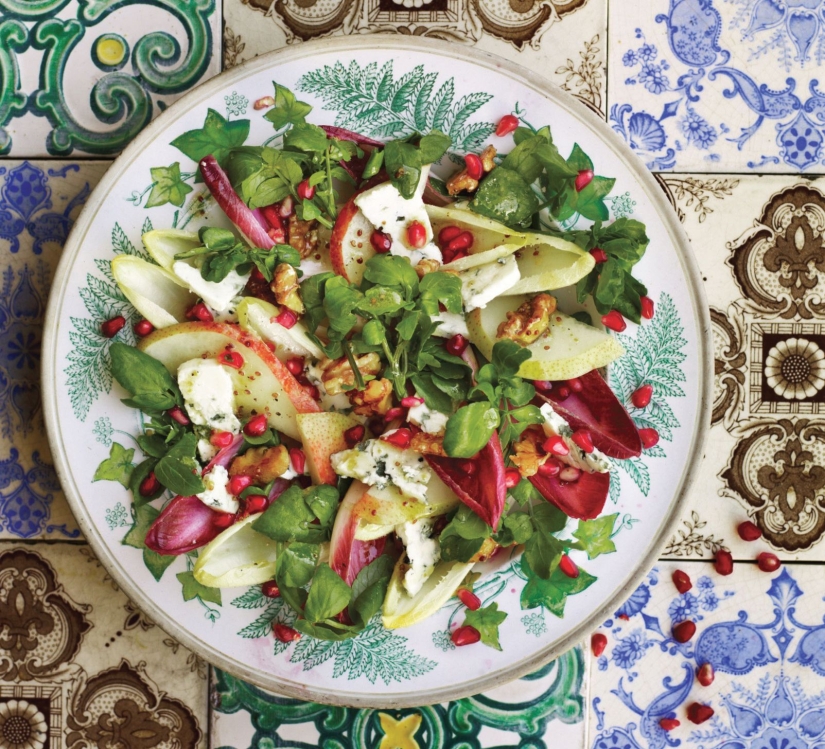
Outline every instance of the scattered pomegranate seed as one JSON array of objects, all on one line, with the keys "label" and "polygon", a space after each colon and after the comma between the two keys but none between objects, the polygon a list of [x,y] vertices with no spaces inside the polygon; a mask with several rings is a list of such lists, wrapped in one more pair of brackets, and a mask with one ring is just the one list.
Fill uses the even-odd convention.
[{"label": "scattered pomegranate seed", "polygon": [[188,417],[179,406],[174,406],[166,412],[174,421],[184,426],[188,426],[191,423]]},{"label": "scattered pomegranate seed", "polygon": [[577,192],[580,192],[592,182],[594,175],[593,169],[584,169],[579,172],[575,179],[574,185]]},{"label": "scattered pomegranate seed", "polygon": [[273,624],[273,633],[275,638],[281,642],[292,642],[300,639],[301,633],[290,627],[281,623],[277,622]]},{"label": "scattered pomegranate seed", "polygon": [[252,484],[252,477],[243,474],[232,476],[227,484],[227,488],[230,493],[236,496],[239,495]]},{"label": "scattered pomegranate seed", "polygon": [[605,251],[599,247],[591,249],[589,252],[594,259],[597,264],[601,264],[607,262],[608,258]]},{"label": "scattered pomegranate seed", "polygon": [[697,671],[697,679],[701,685],[706,687],[711,685],[713,682],[715,677],[715,673],[712,665],[709,662],[705,662]]},{"label": "scattered pomegranate seed", "polygon": [[299,475],[305,473],[306,459],[304,452],[299,448],[290,448],[288,452],[289,452],[290,461],[293,468]]},{"label": "scattered pomegranate seed", "polygon": [[219,512],[213,512],[212,525],[215,527],[224,529],[234,524],[237,519],[237,515],[233,513]]},{"label": "scattered pomegranate seed", "polygon": [[749,542],[755,541],[762,537],[762,532],[757,525],[750,521],[744,521],[737,526],[737,530],[738,534],[742,540]]},{"label": "scattered pomegranate seed", "polygon": [[559,473],[559,480],[568,483],[573,483],[579,480],[583,472],[579,468],[571,466],[564,466]]},{"label": "scattered pomegranate seed", "polygon": [[275,99],[271,96],[265,96],[256,100],[253,105],[253,109],[258,110],[266,109],[275,105]]},{"label": "scattered pomegranate seed", "polygon": [[139,492],[141,496],[147,497],[152,495],[159,491],[161,487],[159,480],[155,476],[154,472],[150,472],[141,482],[139,486]]},{"label": "scattered pomegranate seed", "polygon": [[268,430],[268,420],[266,414],[258,414],[250,419],[243,428],[243,433],[249,436],[256,437],[263,435]]},{"label": "scattered pomegranate seed", "polygon": [[470,249],[474,242],[474,235],[468,231],[463,231],[450,240],[445,246],[444,251],[450,253],[455,253],[464,252]]},{"label": "scattered pomegranate seed", "polygon": [[244,509],[247,515],[257,514],[264,511],[268,505],[267,497],[260,495],[251,495],[245,499]]},{"label": "scattered pomegranate seed", "polygon": [[638,430],[639,435],[644,449],[649,449],[658,444],[660,437],[656,429],[650,428],[643,428]]},{"label": "scattered pomegranate seed", "polygon": [[714,711],[710,706],[697,703],[691,703],[687,709],[687,716],[690,721],[695,724],[701,724],[707,721],[714,715]]},{"label": "scattered pomegranate seed", "polygon": [[199,302],[188,309],[185,314],[188,319],[206,322],[214,322],[214,316],[208,308],[203,302]]},{"label": "scattered pomegranate seed", "polygon": [[645,319],[652,319],[654,315],[654,302],[650,297],[644,296],[640,298],[641,308],[641,316]]},{"label": "scattered pomegranate seed", "polygon": [[101,330],[103,335],[108,338],[112,338],[125,326],[126,322],[125,318],[122,316],[117,316],[105,321],[101,325]]},{"label": "scattered pomegranate seed", "polygon": [[567,385],[572,392],[578,393],[583,391],[583,384],[579,378],[574,378],[567,381]]},{"label": "scattered pomegranate seed", "polygon": [[781,562],[777,556],[770,552],[762,552],[757,557],[757,565],[760,570],[764,572],[774,572],[781,566]]},{"label": "scattered pomegranate seed", "polygon": [[439,231],[438,238],[439,245],[443,248],[451,241],[461,234],[463,230],[458,226],[454,225],[450,225],[443,228]]},{"label": "scattered pomegranate seed", "polygon": [[602,324],[606,327],[616,332],[623,332],[627,326],[626,322],[622,315],[616,310],[612,310],[601,318]]},{"label": "scattered pomegranate seed", "polygon": [[574,443],[584,452],[588,455],[594,451],[594,446],[590,432],[588,430],[582,429],[574,432],[571,438]]},{"label": "scattered pomegranate seed", "polygon": [[389,423],[404,416],[404,409],[400,407],[393,407],[388,410],[384,416],[384,422],[388,424]]},{"label": "scattered pomegranate seed", "polygon": [[278,315],[273,317],[272,321],[276,322],[282,326],[288,329],[294,326],[297,321],[297,316],[293,311],[285,307],[283,307]]},{"label": "scattered pomegranate seed", "polygon": [[412,433],[410,429],[404,428],[400,428],[381,436],[382,440],[403,449],[408,448],[411,443],[412,437]]},{"label": "scattered pomegranate seed", "polygon": [[231,432],[225,431],[214,431],[210,437],[210,444],[217,448],[221,449],[227,447],[232,443],[234,436]]},{"label": "scattered pomegranate seed", "polygon": [[133,327],[135,333],[140,337],[144,337],[152,333],[155,329],[151,322],[147,320],[143,319],[136,323]]},{"label": "scattered pomegranate seed", "polygon": [[558,456],[566,456],[570,454],[570,449],[562,436],[554,435],[545,440],[542,445],[543,450],[547,453]]},{"label": "scattered pomegranate seed", "polygon": [[579,569],[573,560],[567,554],[562,554],[559,564],[559,568],[563,574],[570,578],[576,578],[580,575]]},{"label": "scattered pomegranate seed", "polygon": [[519,124],[518,118],[511,114],[509,114],[502,117],[498,123],[495,132],[496,136],[503,137],[513,132],[518,128]]},{"label": "scattered pomegranate seed", "polygon": [[480,641],[480,634],[478,630],[469,625],[465,625],[453,631],[451,638],[453,644],[459,647],[476,643]]},{"label": "scattered pomegranate seed", "polygon": [[464,156],[465,166],[468,176],[475,180],[480,180],[484,173],[482,162],[478,155],[471,153],[469,153]]},{"label": "scattered pomegranate seed", "polygon": [[696,630],[696,626],[694,622],[690,620],[685,620],[673,626],[672,631],[673,639],[680,643],[687,643],[695,634]]},{"label": "scattered pomegranate seed", "polygon": [[653,393],[653,386],[649,384],[643,384],[632,394],[631,399],[632,402],[635,407],[641,409],[647,407],[651,401]]},{"label": "scattered pomegranate seed", "polygon": [[227,349],[220,355],[219,359],[221,363],[235,369],[239,369],[244,365],[244,360],[240,353]]},{"label": "scattered pomegranate seed", "polygon": [[692,589],[692,583],[690,577],[683,571],[678,569],[673,572],[672,577],[673,582],[678,592],[682,595]]},{"label": "scattered pomegranate seed", "polygon": [[559,475],[561,467],[557,461],[551,459],[540,465],[538,469],[538,473],[543,476],[552,477]]},{"label": "scattered pomegranate seed", "polygon": [[417,396],[407,396],[401,399],[401,406],[405,408],[411,408],[420,405],[424,403],[424,399]]},{"label": "scattered pomegranate seed", "polygon": [[462,603],[469,609],[474,611],[479,609],[481,606],[481,601],[478,596],[468,589],[466,588],[460,588],[457,593],[457,596]]},{"label": "scattered pomegranate seed", "polygon": [[456,356],[460,356],[466,349],[468,344],[467,338],[460,334],[456,334],[445,342],[445,347],[448,352]]},{"label": "scattered pomegranate seed", "polygon": [[715,554],[714,565],[716,572],[723,576],[731,575],[733,571],[733,558],[731,552],[720,548]]},{"label": "scattered pomegranate seed", "polygon": [[280,597],[280,591],[278,586],[275,580],[271,580],[262,584],[261,589],[262,594],[266,597],[271,598],[276,598]]},{"label": "scattered pomegranate seed", "polygon": [[673,718],[662,718],[659,722],[660,727],[665,731],[669,731],[673,730],[681,725],[680,720]]},{"label": "scattered pomegranate seed", "polygon": [[624,614],[619,614],[618,613],[617,618],[623,621],[629,621],[629,617],[628,615],[623,613]]},{"label": "scattered pomegranate seed", "polygon": [[303,357],[296,357],[298,356],[288,358],[285,364],[286,367],[290,373],[296,376],[303,373],[305,365],[305,361]]},{"label": "scattered pomegranate seed", "polygon": [[606,635],[602,633],[598,632],[591,635],[591,650],[594,656],[597,657],[601,656],[605,650],[608,642]]},{"label": "scattered pomegranate seed", "polygon": [[505,485],[507,489],[511,489],[515,487],[521,480],[521,476],[519,472],[516,468],[509,467],[505,471]]},{"label": "scattered pomegranate seed", "polygon": [[420,221],[412,221],[407,227],[406,234],[407,243],[409,247],[417,249],[424,247],[427,242],[427,232],[425,227]]},{"label": "scattered pomegranate seed", "polygon": [[344,431],[343,436],[348,447],[352,448],[363,440],[366,431],[364,425],[358,424]]},{"label": "scattered pomegranate seed", "polygon": [[376,253],[383,254],[388,253],[392,246],[392,240],[391,236],[387,234],[380,229],[375,229],[370,236],[370,242]]},{"label": "scattered pomegranate seed", "polygon": [[303,180],[298,186],[296,190],[298,197],[304,200],[310,200],[314,197],[315,193],[315,187],[309,184],[308,180]]}]

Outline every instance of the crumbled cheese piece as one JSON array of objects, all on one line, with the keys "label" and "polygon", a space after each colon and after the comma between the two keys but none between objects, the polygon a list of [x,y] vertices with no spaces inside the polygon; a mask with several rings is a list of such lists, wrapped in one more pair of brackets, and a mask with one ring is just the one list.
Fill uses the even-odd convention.
[{"label": "crumbled cheese piece", "polygon": [[396,533],[404,544],[409,564],[403,582],[405,588],[410,596],[416,595],[421,589],[426,581],[431,575],[440,558],[440,546],[437,540],[430,537],[433,530],[433,520],[424,518],[416,521],[405,523],[396,527]]},{"label": "crumbled cheese piece", "polygon": [[592,473],[596,472],[605,473],[610,471],[611,466],[606,456],[596,448],[589,454],[584,452],[572,439],[573,430],[565,419],[555,411],[548,402],[541,406],[540,410],[544,418],[543,430],[546,436],[561,436],[570,450],[569,455],[557,457],[559,461],[587,472]]},{"label": "crumbled cheese piece", "polygon": [[517,283],[520,278],[520,272],[514,256],[509,256],[496,261],[476,266],[458,274],[462,282],[462,298],[467,312],[480,308],[484,308],[491,301],[501,295]]},{"label": "crumbled cheese piece", "polygon": [[226,368],[214,359],[203,359],[197,358],[182,363],[178,369],[178,383],[185,402],[186,411],[194,425],[204,426],[221,431],[237,433],[240,429],[240,423],[234,414],[234,386],[230,375]]},{"label": "crumbled cheese piece", "polygon": [[432,317],[433,322],[438,324],[434,334],[439,337],[450,338],[456,335],[462,335],[469,338],[469,332],[464,314],[446,312],[441,312],[437,315]]},{"label": "crumbled cheese piece", "polygon": [[332,454],[331,459],[333,468],[338,475],[357,479],[366,484],[384,488],[391,483],[407,496],[426,502],[427,484],[433,474],[422,456],[412,450],[399,448],[383,440],[371,439],[357,447]]},{"label": "crumbled cheese piece", "polygon": [[219,449],[213,445],[211,443],[208,439],[200,438],[197,444],[197,449],[201,462],[208,463],[216,456],[219,451]]},{"label": "crumbled cheese piece", "polygon": [[424,402],[408,409],[408,421],[418,426],[425,432],[429,434],[442,434],[445,430],[449,416],[440,411],[429,409]]},{"label": "crumbled cheese piece", "polygon": [[227,485],[230,479],[226,468],[222,466],[215,466],[209,473],[203,476],[203,482],[206,488],[204,492],[196,495],[205,505],[220,512],[235,513],[239,510],[239,501],[227,490]]},{"label": "crumbled cheese piece", "polygon": [[232,306],[234,300],[244,288],[249,277],[249,273],[242,276],[232,269],[221,282],[213,282],[207,281],[202,277],[200,268],[184,260],[176,260],[172,267],[173,273],[185,283],[193,293],[202,298],[205,304],[220,314]]}]

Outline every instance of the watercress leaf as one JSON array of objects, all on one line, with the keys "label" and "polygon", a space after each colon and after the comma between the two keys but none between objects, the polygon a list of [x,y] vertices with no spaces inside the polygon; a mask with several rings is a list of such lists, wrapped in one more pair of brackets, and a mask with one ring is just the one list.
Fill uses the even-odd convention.
[{"label": "watercress leaf", "polygon": [[499,626],[504,622],[507,617],[507,613],[498,610],[498,603],[493,603],[487,606],[474,610],[466,610],[464,624],[474,627],[481,634],[481,642],[500,651],[501,647],[499,641]]},{"label": "watercress leaf", "polygon": [[365,627],[382,606],[388,585],[392,575],[394,564],[393,558],[387,554],[383,554],[359,571],[352,585],[352,601],[349,606],[349,614],[351,619],[356,626]]},{"label": "watercress leaf", "polygon": [[177,148],[193,161],[198,162],[207,155],[213,155],[218,162],[222,165],[232,149],[243,145],[249,134],[250,120],[244,119],[229,121],[216,111],[209,108],[202,128],[184,132],[172,141],[171,145]]},{"label": "watercress leaf", "polygon": [[137,437],[137,442],[142,451],[148,456],[156,458],[160,458],[164,456],[168,450],[168,446],[165,439],[160,434],[142,434]]},{"label": "watercress leaf", "polygon": [[387,254],[376,254],[366,263],[364,277],[374,284],[395,289],[405,294],[406,298],[412,298],[419,294],[419,280],[416,272],[408,260],[399,256]]},{"label": "watercress leaf", "polygon": [[545,146],[552,148],[543,137],[533,135],[520,141],[515,148],[504,159],[499,167],[516,171],[528,184],[533,183],[541,174],[543,167],[542,163],[536,156],[536,152],[540,147]]},{"label": "watercress leaf", "polygon": [[296,99],[295,95],[287,88],[273,82],[275,89],[275,105],[263,116],[270,121],[275,129],[279,130],[289,124],[303,123],[306,116],[311,112],[312,106]]},{"label": "watercress leaf", "polygon": [[405,199],[412,199],[420,179],[422,163],[420,150],[410,143],[402,141],[390,141],[384,147],[384,165],[392,183]]},{"label": "watercress leaf", "polygon": [[321,210],[312,200],[303,199],[297,206],[296,213],[301,221],[309,221],[320,218],[323,215]]},{"label": "watercress leaf", "polygon": [[491,536],[492,530],[489,525],[467,506],[461,505],[447,526],[445,526],[445,531],[449,528],[451,534],[455,534],[465,539],[485,539]]},{"label": "watercress leaf", "polygon": [[554,144],[545,142],[537,147],[535,153],[535,159],[540,162],[546,173],[552,179],[569,179],[574,178],[578,173],[576,169],[569,165],[565,159],[560,154]]},{"label": "watercress leaf", "polygon": [[133,347],[115,340],[109,348],[112,364],[112,375],[130,394],[134,395],[151,393],[156,394],[170,394],[179,398],[179,391],[175,381],[161,362]]},{"label": "watercress leaf", "polygon": [[539,201],[529,184],[516,172],[509,169],[495,169],[484,179],[470,204],[470,209],[479,214],[498,221],[513,228],[520,229],[529,225],[533,215],[539,209]]},{"label": "watercress leaf", "polygon": [[378,320],[369,320],[364,326],[361,332],[363,342],[370,346],[380,346],[387,340],[385,326]]},{"label": "watercress leaf", "polygon": [[249,194],[248,205],[252,208],[260,208],[279,202],[291,194],[291,188],[289,183],[283,180],[281,176],[266,177],[265,172],[258,175],[254,175],[242,184],[242,191]]},{"label": "watercress leaf", "polygon": [[448,413],[452,411],[453,403],[451,395],[445,392],[438,386],[434,382],[434,376],[428,372],[422,372],[411,377],[410,379],[416,391],[416,394],[424,399],[426,406],[430,409]]},{"label": "watercress leaf", "polygon": [[462,310],[461,281],[457,276],[442,272],[434,272],[425,275],[419,284],[420,295],[419,304],[422,310],[428,315],[436,315],[440,312],[439,303],[443,304],[447,311],[453,313],[460,313]]},{"label": "watercress leaf", "polygon": [[541,495],[528,479],[522,478],[517,485],[510,490],[509,494],[522,506],[535,501],[543,499]]},{"label": "watercress leaf", "polygon": [[304,496],[300,487],[292,486],[280,495],[277,502],[272,503],[252,525],[253,529],[277,541],[286,542],[297,541],[311,543],[319,543],[326,540],[326,533],[315,523],[316,517],[304,500]]},{"label": "watercress leaf", "polygon": [[493,364],[488,363],[481,366],[476,376],[477,383],[489,383],[493,385],[496,385],[498,381],[497,369]]},{"label": "watercress leaf", "polygon": [[522,570],[527,578],[527,582],[521,594],[521,607],[525,609],[543,606],[557,617],[563,617],[567,596],[582,592],[595,582],[596,578],[579,567],[579,577],[571,578],[564,574],[560,569],[556,568],[548,579],[544,579],[534,574],[527,559],[523,555],[521,564]]},{"label": "watercress leaf", "polygon": [[[445,394],[454,402],[466,400],[467,392],[467,384],[465,380],[447,379],[443,378],[439,374],[433,373],[432,378],[433,385]],[[448,413],[453,409],[449,408],[447,409],[441,409]]]},{"label": "watercress leaf", "polygon": [[600,517],[590,520],[579,520],[577,529],[573,534],[581,543],[590,560],[602,554],[615,552],[616,548],[612,539],[613,530],[618,514],[614,514]]},{"label": "watercress leaf", "polygon": [[224,228],[203,226],[199,229],[198,234],[200,242],[208,249],[212,251],[217,251],[226,250],[234,247],[237,243],[235,235],[230,231]]},{"label": "watercress leaf", "polygon": [[216,588],[208,587],[202,584],[195,579],[193,571],[192,570],[181,572],[175,575],[182,586],[182,592],[184,601],[189,601],[198,598],[205,602],[210,602],[219,605],[222,605],[220,588]]},{"label": "watercress leaf", "polygon": [[223,165],[232,185],[241,195],[242,199],[248,202],[248,197],[241,191],[241,186],[247,178],[261,170],[263,165],[262,151],[266,149],[259,146],[243,146],[232,149],[228,154]]},{"label": "watercress leaf", "polygon": [[542,500],[541,503],[533,507],[533,519],[536,527],[546,533],[553,534],[560,532],[565,528],[568,520],[568,516],[554,505]]},{"label": "watercress leaf", "polygon": [[325,563],[318,566],[312,582],[304,609],[304,615],[309,622],[316,623],[334,616],[349,605],[352,591],[349,586]]},{"label": "watercress leaf", "polygon": [[513,133],[513,138],[514,142],[517,146],[526,140],[534,137],[535,133],[529,127],[519,126]]},{"label": "watercress leaf", "polygon": [[168,167],[160,167],[150,168],[150,174],[153,182],[151,191],[144,207],[149,208],[170,203],[178,207],[182,206],[188,193],[192,192],[193,188],[184,182],[181,176],[179,162],[175,162]]},{"label": "watercress leaf", "polygon": [[455,534],[450,534],[446,536],[442,533],[440,540],[441,559],[445,561],[453,561],[467,563],[480,550],[484,542],[484,539],[464,539]]},{"label": "watercress leaf", "polygon": [[503,518],[498,532],[493,537],[496,542],[502,546],[518,545],[526,543],[533,534],[533,523],[528,513],[518,512],[508,514]]},{"label": "watercress leaf", "polygon": [[421,312],[416,310],[409,310],[404,313],[401,321],[397,324],[395,329],[398,336],[402,341],[410,341],[413,337],[415,333],[421,317]]},{"label": "watercress leaf", "polygon": [[330,528],[339,504],[339,495],[336,487],[325,485],[311,486],[305,490],[304,500],[307,506],[318,520],[320,528],[325,529]]},{"label": "watercress leaf", "polygon": [[346,335],[357,324],[357,317],[354,313],[361,303],[363,298],[362,293],[350,285],[343,277],[335,276],[328,280],[324,286],[324,309],[329,322],[329,328],[342,336]]},{"label": "watercress leaf", "polygon": [[199,475],[200,467],[195,457],[198,439],[197,435],[189,431],[158,462],[155,468],[155,474],[158,480],[174,494],[185,496],[195,495],[205,491],[205,487]]},{"label": "watercress leaf", "polygon": [[477,454],[489,441],[493,432],[499,425],[499,415],[497,410],[491,406],[489,402],[476,402],[460,408],[448,419],[444,440],[444,449],[450,457],[470,458]]},{"label": "watercress leaf", "polygon": [[548,579],[554,569],[558,566],[563,550],[561,542],[553,536],[538,527],[525,544],[524,556],[535,574],[543,579]]},{"label": "watercress leaf", "polygon": [[135,465],[131,462],[135,452],[134,448],[127,449],[118,443],[114,441],[110,448],[109,456],[98,465],[93,477],[93,481],[107,480],[116,481],[126,488],[130,485],[129,480]]},{"label": "watercress leaf", "polygon": [[327,138],[325,131],[318,126],[304,122],[294,124],[292,128],[284,135],[284,144],[285,148],[301,150],[306,152],[315,153],[325,153],[329,144]]},{"label": "watercress leaf", "polygon": [[496,403],[497,399],[496,391],[493,385],[488,382],[480,382],[470,390],[468,397],[472,400],[486,399],[491,403]]},{"label": "watercress leaf", "polygon": [[371,315],[378,316],[395,313],[405,305],[405,300],[401,293],[395,289],[382,286],[373,286],[364,292],[364,297],[359,305],[359,309],[363,312]]},{"label": "watercress leaf", "polygon": [[451,137],[438,130],[433,130],[421,138],[418,145],[421,165],[431,164],[439,161],[443,156],[452,143]]},{"label": "watercress leaf", "polygon": [[510,416],[526,426],[541,424],[544,422],[544,417],[539,408],[533,405],[526,405],[519,408],[511,409]]},{"label": "watercress leaf", "polygon": [[304,320],[310,332],[314,332],[326,316],[326,312],[324,308],[324,291],[326,282],[331,278],[335,278],[335,274],[331,272],[326,272],[308,277],[300,284],[301,296],[307,311]]},{"label": "watercress leaf", "polygon": [[315,571],[320,549],[317,544],[311,544],[295,542],[279,548],[277,557],[275,575],[279,588],[302,588],[310,582]]},{"label": "watercress leaf", "polygon": [[[511,406],[518,407],[524,406],[532,401],[535,396],[535,388],[531,383],[519,378],[508,378],[503,387],[502,392],[505,398],[509,401]],[[540,421],[532,423],[542,423]]]},{"label": "watercress leaf", "polygon": [[493,348],[491,363],[495,368],[498,374],[499,378],[505,378],[514,377],[520,369],[521,365],[531,357],[530,350],[511,340],[501,340],[496,342]]},{"label": "watercress leaf", "polygon": [[366,162],[361,175],[362,180],[367,180],[378,174],[382,167],[384,162],[384,153],[383,149],[375,148],[370,154]]}]

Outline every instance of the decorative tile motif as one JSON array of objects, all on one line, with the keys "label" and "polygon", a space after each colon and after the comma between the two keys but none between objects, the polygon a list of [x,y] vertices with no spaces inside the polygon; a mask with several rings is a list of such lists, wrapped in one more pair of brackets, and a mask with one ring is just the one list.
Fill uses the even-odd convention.
[{"label": "decorative tile motif", "polygon": [[[822,749],[825,732],[825,698],[822,691],[825,604],[821,600],[820,570],[810,566],[787,567],[769,576],[752,565],[737,565],[731,577],[719,578],[708,564],[686,563],[680,568],[692,577],[693,588],[680,596],[669,578],[677,565],[661,563],[601,630],[608,638],[607,650],[593,663],[590,724],[592,749],[648,749],[679,745],[688,749],[713,747],[721,749]],[[694,701],[711,707],[715,714],[709,721],[697,726],[686,719],[686,706]],[[696,635],[689,641],[681,644],[671,636],[671,627],[687,619],[697,623]],[[716,675],[711,687],[702,687],[695,678],[695,670],[704,663],[711,663]],[[677,718],[682,725],[667,733],[658,723],[663,718]]]},{"label": "decorative tile motif", "polygon": [[0,18],[0,78],[3,82],[0,98],[0,154],[19,156],[66,155],[77,151],[99,155],[115,155],[155,116],[184,92],[220,71],[219,13],[213,0],[41,0],[35,3],[24,0],[5,0]]},{"label": "decorative tile motif", "polygon": [[450,703],[398,711],[332,707],[277,697],[216,670],[212,688],[213,716],[211,734],[212,746],[228,749],[262,749],[298,741],[307,746],[317,746],[321,749],[361,749],[365,747],[380,749],[457,749],[468,746],[491,747],[529,746],[537,749],[552,746],[563,746],[567,749],[584,748],[585,658],[583,649],[578,646],[534,674],[487,693]]},{"label": "decorative tile motif", "polygon": [[794,172],[815,171],[823,156],[825,94],[818,88],[819,68],[825,60],[825,35],[822,0],[639,0],[630,14],[623,3],[610,3],[610,122],[653,170]]}]

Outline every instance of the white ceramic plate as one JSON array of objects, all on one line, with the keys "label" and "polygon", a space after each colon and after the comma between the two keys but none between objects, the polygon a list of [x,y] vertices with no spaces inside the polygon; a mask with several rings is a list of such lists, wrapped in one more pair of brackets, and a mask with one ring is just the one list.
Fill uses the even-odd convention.
[{"label": "white ceramic plate", "polygon": [[[696,268],[675,216],[659,186],[628,147],[591,110],[539,77],[494,56],[427,40],[372,36],[304,44],[253,60],[200,86],[152,123],[114,163],[89,200],[68,241],[51,293],[43,350],[45,417],[60,479],[86,537],[112,576],[151,618],[208,661],[259,686],[298,698],[330,703],[382,707],[427,704],[478,693],[537,668],[582,639],[631,592],[667,538],[700,455],[701,440],[709,419],[710,358],[707,337],[709,321]],[[202,203],[203,185],[194,181],[195,163],[170,143],[184,132],[203,128],[209,108],[217,112],[215,137],[238,145],[249,123],[248,144],[262,144],[274,131],[252,103],[273,93],[273,79],[315,106],[309,120],[386,137],[439,126],[450,134],[459,150],[475,139],[503,144],[492,135],[493,123],[514,110],[536,128],[549,123],[562,155],[578,142],[594,161],[598,173],[618,180],[607,202],[613,219],[628,214],[646,223],[651,245],[636,272],[657,304],[655,318],[639,327],[631,325],[621,339],[628,352],[611,370],[611,385],[625,402],[641,382],[652,382],[657,390],[652,406],[634,414],[640,426],[655,426],[663,437],[658,447],[616,469],[606,513],[618,512],[616,553],[580,563],[599,580],[583,593],[569,597],[563,619],[540,609],[521,610],[518,597],[524,585],[517,563],[504,562],[475,588],[486,604],[495,600],[508,616],[501,629],[502,652],[479,645],[457,650],[449,640],[449,626],[462,618],[457,601],[412,629],[389,632],[376,622],[354,640],[331,644],[305,637],[289,646],[276,642],[270,633],[272,619],[286,615],[279,602],[263,598],[256,589],[223,590],[221,605],[196,598],[185,602],[179,578],[193,562],[179,557],[157,580],[138,549],[122,543],[133,524],[129,491],[114,481],[92,481],[97,466],[113,451],[127,463],[141,459],[133,438],[139,427],[137,412],[119,403],[124,394],[108,375],[108,340],[100,335],[100,322],[118,314],[137,318],[110,278],[109,261],[119,253],[143,254],[140,236],[146,228],[189,227],[218,219],[219,210],[209,201]],[[174,180],[176,163],[188,188],[182,208],[163,201],[165,180]],[[131,325],[117,337],[130,341]]]}]

